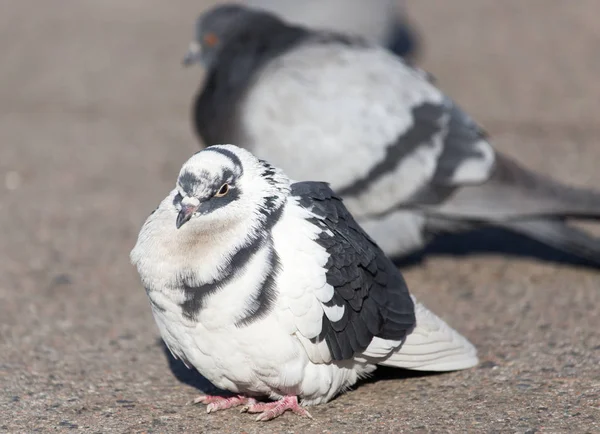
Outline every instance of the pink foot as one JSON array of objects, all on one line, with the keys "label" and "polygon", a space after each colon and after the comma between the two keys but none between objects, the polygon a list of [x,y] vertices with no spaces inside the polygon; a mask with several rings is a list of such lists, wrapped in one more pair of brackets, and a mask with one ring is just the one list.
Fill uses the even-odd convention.
[{"label": "pink foot", "polygon": [[233,397],[226,397],[207,395],[201,395],[192,401],[191,404],[196,404],[201,403],[207,405],[207,413],[209,413],[217,411],[231,408],[246,404],[247,405],[252,405],[257,402],[251,398],[247,398],[240,395]]},{"label": "pink foot", "polygon": [[265,403],[260,403],[256,402],[247,404],[242,410],[251,413],[260,413],[256,419],[256,421],[266,421],[271,420],[283,414],[287,409],[298,415],[308,417],[312,419],[312,417],[306,409],[300,406],[296,396],[287,396],[277,401]]}]

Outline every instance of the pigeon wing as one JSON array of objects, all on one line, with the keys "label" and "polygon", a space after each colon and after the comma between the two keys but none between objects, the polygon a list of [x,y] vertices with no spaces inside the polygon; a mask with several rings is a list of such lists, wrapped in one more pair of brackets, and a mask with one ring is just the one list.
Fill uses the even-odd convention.
[{"label": "pigeon wing", "polygon": [[325,341],[333,360],[347,360],[367,349],[374,337],[396,342],[402,341],[415,326],[415,307],[402,275],[390,261],[354,220],[341,201],[325,183],[311,182],[300,182],[292,185],[292,197],[299,205],[310,213],[309,222],[315,226],[317,237],[313,240],[327,253],[327,259],[322,270],[325,274],[325,284],[330,290],[331,297],[327,300],[320,300],[322,312],[317,336],[303,336],[315,343]]}]

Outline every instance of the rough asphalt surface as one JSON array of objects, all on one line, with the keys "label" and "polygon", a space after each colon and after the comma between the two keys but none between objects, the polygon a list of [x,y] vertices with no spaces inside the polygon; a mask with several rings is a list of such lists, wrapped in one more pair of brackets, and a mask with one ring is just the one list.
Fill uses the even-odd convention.
[{"label": "rough asphalt surface", "polygon": [[[199,377],[165,357],[144,291],[127,257],[144,219],[173,186],[180,164],[198,148],[189,123],[190,96],[202,77],[199,69],[185,70],[179,64],[192,34],[193,20],[206,2],[186,0],[174,3],[155,0],[62,0],[52,5],[20,0],[5,0],[0,15],[0,227],[0,431],[14,433],[49,432],[129,433],[232,432],[364,433],[369,432],[600,432],[600,272],[535,244],[489,231],[472,236],[440,240],[425,258],[403,266],[410,288],[426,305],[471,339],[480,351],[481,367],[463,372],[420,377],[389,369],[327,405],[312,408],[314,422],[289,414],[262,425],[235,410],[206,415],[204,408],[184,405],[198,394]],[[551,0],[455,0],[451,2],[411,0],[407,8],[425,39],[423,65],[438,78],[438,83],[490,131],[497,146],[534,168],[574,184],[600,187],[600,126],[599,2]]]}]

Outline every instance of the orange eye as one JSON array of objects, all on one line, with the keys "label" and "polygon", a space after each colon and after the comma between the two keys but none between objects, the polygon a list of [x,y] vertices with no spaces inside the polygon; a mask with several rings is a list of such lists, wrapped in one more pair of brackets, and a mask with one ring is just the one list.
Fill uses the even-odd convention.
[{"label": "orange eye", "polygon": [[208,47],[212,47],[218,43],[218,37],[213,33],[209,33],[204,36],[204,42]]}]

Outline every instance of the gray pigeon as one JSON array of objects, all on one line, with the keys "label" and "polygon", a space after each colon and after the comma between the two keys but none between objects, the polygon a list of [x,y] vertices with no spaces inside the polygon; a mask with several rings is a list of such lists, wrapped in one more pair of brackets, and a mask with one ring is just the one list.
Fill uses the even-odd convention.
[{"label": "gray pigeon", "polygon": [[194,102],[193,119],[196,132],[205,144],[232,142],[242,144],[257,155],[284,169],[292,178],[328,181],[361,225],[389,256],[401,257],[421,248],[436,234],[467,231],[489,225],[511,230],[600,264],[600,242],[585,232],[567,225],[566,218],[598,218],[600,214],[600,193],[567,186],[529,171],[508,157],[494,150],[481,128],[450,99],[431,83],[426,73],[409,65],[386,50],[361,39],[322,31],[318,32],[287,24],[272,14],[240,6],[226,5],[209,10],[198,18],[195,39],[184,61],[187,65],[200,61],[207,70],[205,84]]},{"label": "gray pigeon", "polygon": [[[175,357],[194,367],[216,386],[234,393],[233,397],[204,395],[194,401],[208,404],[207,412],[243,405],[246,412],[259,413],[257,420],[269,420],[288,410],[310,417],[303,405],[325,403],[382,365],[422,371],[449,371],[469,368],[477,364],[476,350],[467,340],[410,296],[401,273],[360,227],[327,184],[316,182],[291,182],[281,170],[233,145],[211,146],[191,157],[182,167],[175,187],[144,223],[131,256],[149,297],[153,314],[163,339]],[[258,398],[269,398],[274,402],[259,402]]]},{"label": "gray pigeon", "polygon": [[334,30],[340,32],[357,34],[371,41],[385,46],[397,55],[413,61],[417,56],[420,46],[419,37],[406,18],[404,13],[405,1],[393,0],[306,0],[302,1],[294,0],[246,0],[244,3],[252,7],[264,9],[279,16],[289,22],[314,28]]}]

